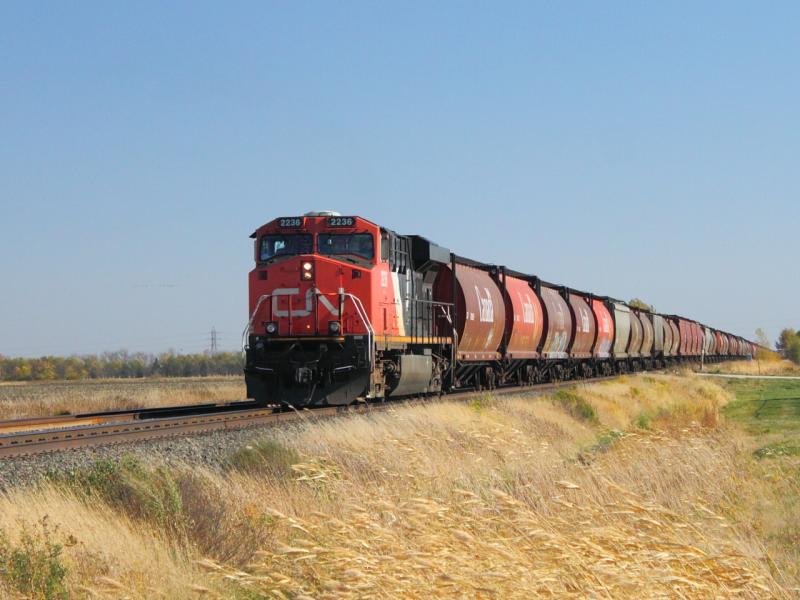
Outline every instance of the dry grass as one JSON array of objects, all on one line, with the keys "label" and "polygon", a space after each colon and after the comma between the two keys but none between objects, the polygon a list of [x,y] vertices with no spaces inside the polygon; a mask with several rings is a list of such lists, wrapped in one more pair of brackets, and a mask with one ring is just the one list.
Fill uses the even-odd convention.
[{"label": "dry grass", "polygon": [[[20,491],[0,500],[0,527],[13,539],[20,537],[20,523],[48,515],[62,536],[71,535],[78,541],[64,552],[70,590],[92,589],[92,597],[245,598],[525,598],[548,597],[597,598],[746,598],[789,597],[799,578],[785,558],[765,543],[764,524],[754,510],[775,499],[771,483],[760,478],[736,434],[720,425],[719,410],[731,397],[720,386],[693,377],[643,376],[583,387],[575,392],[595,408],[600,425],[574,418],[556,399],[488,398],[470,405],[444,402],[333,420],[311,421],[295,429],[276,431],[256,454],[284,462],[299,453],[300,463],[257,470],[250,454],[242,468],[225,473],[197,471],[175,473],[176,521],[189,523],[188,529],[168,527],[143,509],[163,486],[163,472],[144,469],[139,486],[159,474],[161,485],[111,502],[56,485],[33,491]],[[193,487],[180,483],[187,476],[194,480]],[[242,545],[252,551],[231,552]]]},{"label": "dry grass", "polygon": [[634,426],[640,429],[647,429],[651,427],[670,428],[680,427],[687,423],[699,423],[707,427],[713,427],[718,424],[720,407],[730,400],[731,396],[715,383],[686,374],[682,376],[654,375],[643,375],[636,377],[619,377],[614,380],[593,385],[582,391],[582,395],[593,405],[602,423],[609,427],[625,430]]},{"label": "dry grass", "polygon": [[111,410],[121,410],[161,406],[239,400],[246,397],[245,387],[241,377],[198,377],[194,378],[153,379],[136,380],[132,379],[67,382],[7,383],[0,385],[0,420],[26,417],[59,415]]},{"label": "dry grass", "polygon": [[800,366],[787,359],[781,359],[776,355],[771,355],[771,358],[764,360],[748,360],[728,362],[707,366],[705,370],[711,373],[738,374],[747,375],[800,375]]},{"label": "dry grass", "polygon": [[70,573],[68,585],[76,594],[93,596],[120,597],[127,591],[135,591],[137,597],[180,597],[192,580],[192,565],[185,556],[176,553],[173,544],[163,538],[157,530],[141,523],[134,523],[102,503],[78,498],[62,490],[47,488],[36,492],[28,491],[13,493],[0,501],[0,528],[11,534],[12,539],[20,536],[23,522],[31,526],[46,516],[57,542],[70,544],[66,551]]}]

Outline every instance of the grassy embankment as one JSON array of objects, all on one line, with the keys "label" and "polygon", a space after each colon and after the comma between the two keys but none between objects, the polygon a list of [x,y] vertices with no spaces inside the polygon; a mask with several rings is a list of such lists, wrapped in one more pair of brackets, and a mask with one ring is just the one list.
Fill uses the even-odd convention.
[{"label": "grassy embankment", "polygon": [[132,379],[19,383],[0,383],[0,420],[25,417],[44,416],[113,410],[121,410],[173,405],[240,400],[246,395],[242,377],[198,377],[194,378],[148,379]]},{"label": "grassy embankment", "polygon": [[[86,471],[56,477],[38,489],[17,490],[0,499],[0,526],[7,541],[0,543],[0,585],[6,594],[38,592],[40,596],[163,598],[367,598],[450,597],[507,598],[790,597],[799,586],[796,533],[799,525],[797,478],[789,479],[792,455],[758,453],[762,429],[747,430],[758,416],[747,407],[758,401],[699,378],[658,375],[626,378],[560,392],[546,399],[486,398],[468,405],[446,402],[341,419],[305,423],[297,428],[272,432],[260,442],[232,453],[225,471],[167,468],[130,462],[97,465]],[[725,408],[745,428],[724,424],[720,413]],[[779,422],[787,436],[798,432],[795,414],[793,429]]]},{"label": "grassy embankment", "polygon": [[773,493],[768,497],[757,497],[752,500],[752,511],[759,515],[760,535],[776,555],[782,557],[785,571],[794,580],[796,586],[800,580],[800,381],[755,379],[751,380],[728,380],[725,385],[737,398],[726,406],[725,415],[730,422],[738,424],[749,434],[746,438],[747,449],[755,459],[754,474],[758,481],[772,489]]}]

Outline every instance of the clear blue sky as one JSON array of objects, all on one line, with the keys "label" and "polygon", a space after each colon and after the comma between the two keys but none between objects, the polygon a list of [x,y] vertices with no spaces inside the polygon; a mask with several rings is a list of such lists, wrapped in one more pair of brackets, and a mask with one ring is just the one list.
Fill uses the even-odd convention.
[{"label": "clear blue sky", "polygon": [[221,347],[234,349],[246,318],[246,274],[252,264],[251,230],[270,219],[321,208],[362,215],[402,233],[422,233],[464,255],[529,271],[555,281],[627,299],[639,296],[662,311],[679,313],[748,337],[760,326],[774,339],[780,327],[800,325],[798,264],[800,232],[800,2],[518,2],[55,3],[0,2],[0,353],[18,355],[85,353],[124,348],[132,350],[203,350],[212,324],[219,330]]}]

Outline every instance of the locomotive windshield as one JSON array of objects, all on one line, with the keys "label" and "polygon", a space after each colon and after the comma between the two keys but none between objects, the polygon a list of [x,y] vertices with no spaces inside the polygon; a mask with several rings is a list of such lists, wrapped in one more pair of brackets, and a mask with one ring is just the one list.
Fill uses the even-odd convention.
[{"label": "locomotive windshield", "polygon": [[309,254],[313,252],[312,234],[271,234],[262,236],[259,256],[261,261],[265,261],[277,256],[283,256],[303,254]]},{"label": "locomotive windshield", "polygon": [[372,260],[374,256],[374,243],[373,236],[367,233],[359,234],[330,234],[324,233],[318,235],[318,245],[319,253],[325,255],[351,256],[368,260]]}]

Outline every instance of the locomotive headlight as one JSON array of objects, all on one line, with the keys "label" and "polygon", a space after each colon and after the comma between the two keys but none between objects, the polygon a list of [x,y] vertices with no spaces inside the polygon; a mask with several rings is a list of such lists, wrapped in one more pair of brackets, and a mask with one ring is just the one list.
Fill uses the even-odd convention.
[{"label": "locomotive headlight", "polygon": [[310,262],[304,262],[302,266],[304,271],[311,271],[313,266]]},{"label": "locomotive headlight", "polygon": [[265,326],[266,332],[269,334],[273,334],[277,333],[278,329],[278,324],[275,322],[267,322]]},{"label": "locomotive headlight", "polygon": [[341,329],[341,326],[340,322],[336,321],[330,321],[328,325],[329,332],[332,334],[336,334],[340,333]]},{"label": "locomotive headlight", "polygon": [[311,280],[313,276],[313,267],[312,263],[308,262],[304,262],[302,266],[302,280]]}]

